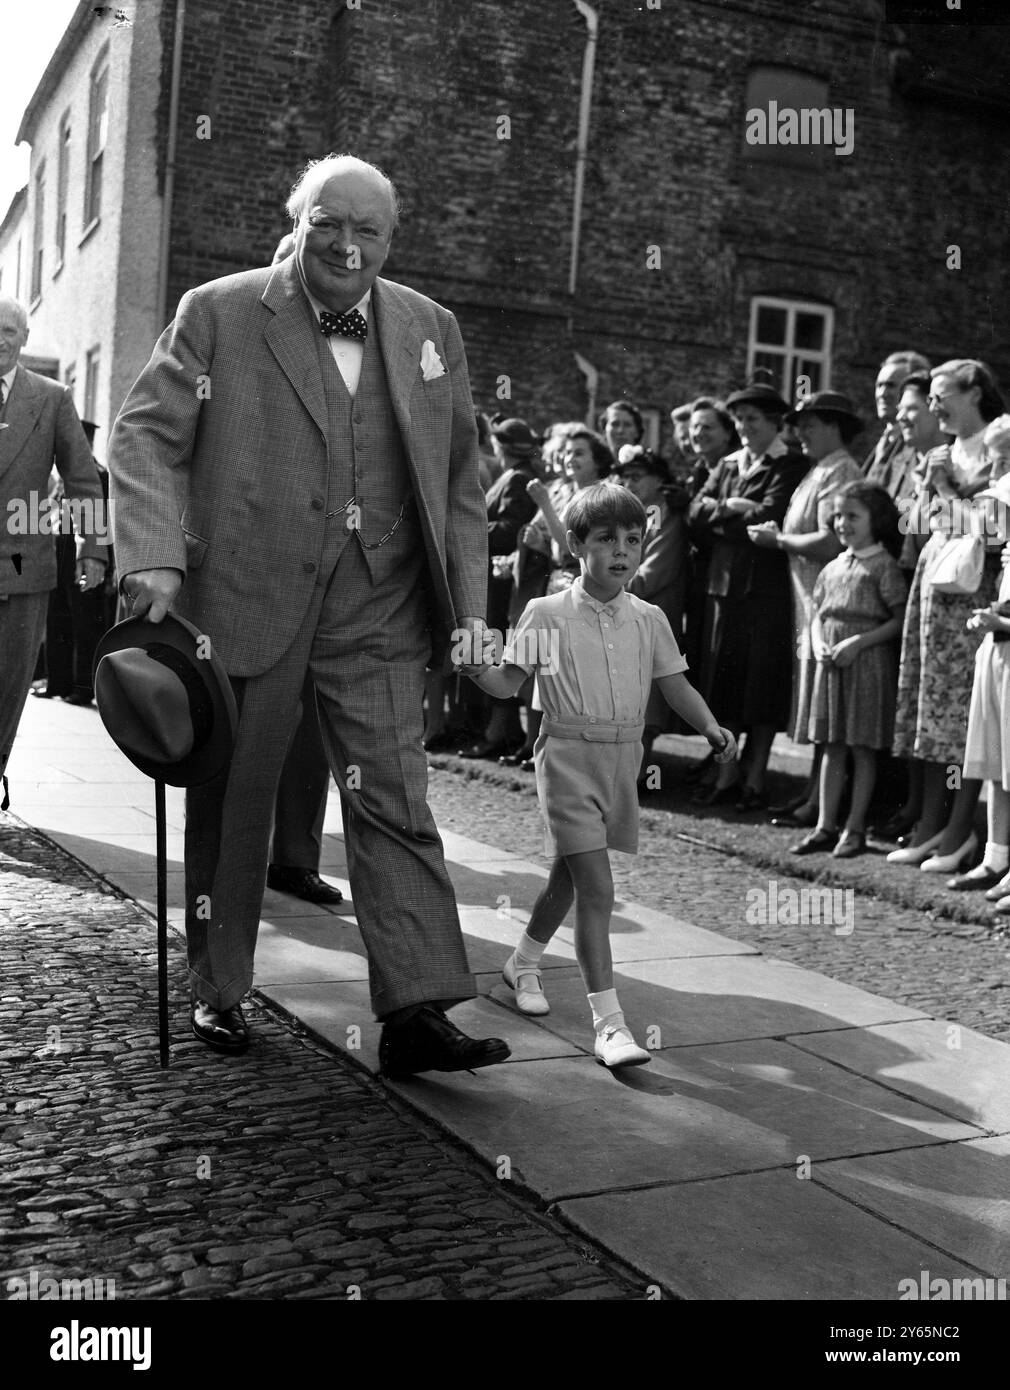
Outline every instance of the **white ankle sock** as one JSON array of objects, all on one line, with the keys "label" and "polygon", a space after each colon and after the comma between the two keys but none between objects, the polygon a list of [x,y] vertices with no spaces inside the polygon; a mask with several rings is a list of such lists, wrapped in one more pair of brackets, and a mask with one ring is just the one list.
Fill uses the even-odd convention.
[{"label": "white ankle sock", "polygon": [[990,869],[994,872],[1005,873],[1010,866],[1010,846],[997,844],[991,841],[987,841],[982,863],[985,867]]},{"label": "white ankle sock", "polygon": [[616,989],[612,988],[607,990],[586,994],[592,1010],[595,1031],[600,1034],[607,1026],[623,1026],[625,1021],[618,999]]},{"label": "white ankle sock", "polygon": [[524,931],[515,949],[516,964],[520,966],[535,967],[539,966],[540,961],[547,948],[547,943],[542,943],[532,938]]}]

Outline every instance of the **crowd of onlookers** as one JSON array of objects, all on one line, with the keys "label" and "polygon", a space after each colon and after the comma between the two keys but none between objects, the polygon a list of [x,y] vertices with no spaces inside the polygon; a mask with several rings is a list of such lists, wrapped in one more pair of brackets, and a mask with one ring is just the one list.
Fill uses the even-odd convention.
[{"label": "crowd of onlookers", "polygon": [[[1010,516],[1010,421],[990,370],[977,359],[954,359],[935,367],[912,351],[891,354],[881,366],[874,393],[880,436],[865,458],[851,452],[867,425],[847,396],[824,389],[790,404],[770,385],[755,382],[721,400],[706,395],[671,410],[675,441],[666,458],[644,446],[644,418],[628,399],[609,404],[594,429],[579,421],[552,424],[542,435],[521,418],[478,417],[489,536],[488,624],[504,634],[532,599],[572,583],[579,571],[565,541],[564,509],[576,492],[604,480],[622,483],[641,500],[650,518],[639,568],[627,590],[663,609],[689,661],[693,680],[719,721],[738,735],[740,761],[719,766],[711,756],[690,772],[694,804],[770,813],[773,825],[804,833],[790,849],[850,858],[865,851],[868,832],[897,845],[888,860],[950,874],[951,888],[985,890],[1000,910],[1010,910],[1010,753],[1003,747],[1010,708],[1010,585],[1001,562]],[[514,701],[491,700],[464,680],[434,674],[428,688],[425,747],[530,768],[540,723],[535,688],[525,687]],[[765,785],[772,740],[781,732],[812,748],[811,773],[802,794],[784,806],[769,808]],[[648,784],[652,743],[662,732],[686,731],[657,697],[647,712],[641,779]],[[989,780],[987,841],[980,861],[974,814],[983,782]]]}]

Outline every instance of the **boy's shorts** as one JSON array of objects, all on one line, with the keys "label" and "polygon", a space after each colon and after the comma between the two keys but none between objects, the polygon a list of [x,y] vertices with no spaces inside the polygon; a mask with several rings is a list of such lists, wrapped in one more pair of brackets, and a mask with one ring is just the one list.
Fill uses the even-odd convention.
[{"label": "boy's shorts", "polygon": [[620,743],[598,742],[548,737],[539,739],[534,756],[538,797],[545,823],[545,848],[550,858],[610,848],[634,855],[638,849],[639,809],[637,779],[642,757],[641,739]]}]

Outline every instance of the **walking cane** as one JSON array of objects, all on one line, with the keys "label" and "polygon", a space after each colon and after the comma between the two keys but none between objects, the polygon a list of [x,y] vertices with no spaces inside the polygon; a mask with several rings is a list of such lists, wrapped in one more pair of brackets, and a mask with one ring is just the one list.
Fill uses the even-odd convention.
[{"label": "walking cane", "polygon": [[184,620],[169,612],[159,623],[133,617],[120,622],[103,637],[96,650],[94,679],[97,704],[104,726],[124,754],[155,783],[159,1066],[169,1066],[166,785],[190,787],[207,783],[227,768],[237,735],[238,713],[230,680],[208,637]]},{"label": "walking cane", "polygon": [[155,780],[156,826],[157,924],[158,1011],[159,1015],[159,1054],[161,1068],[167,1068],[169,1063],[168,985],[167,972],[167,853],[165,783],[160,779]]}]

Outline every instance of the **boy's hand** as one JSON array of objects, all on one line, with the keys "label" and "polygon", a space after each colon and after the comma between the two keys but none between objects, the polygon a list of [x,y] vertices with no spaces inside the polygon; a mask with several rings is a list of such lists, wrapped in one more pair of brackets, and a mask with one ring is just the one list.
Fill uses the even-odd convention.
[{"label": "boy's hand", "polygon": [[716,732],[706,735],[707,739],[715,754],[715,761],[721,764],[733,761],[737,756],[738,751],[735,738],[731,731],[720,726]]}]

